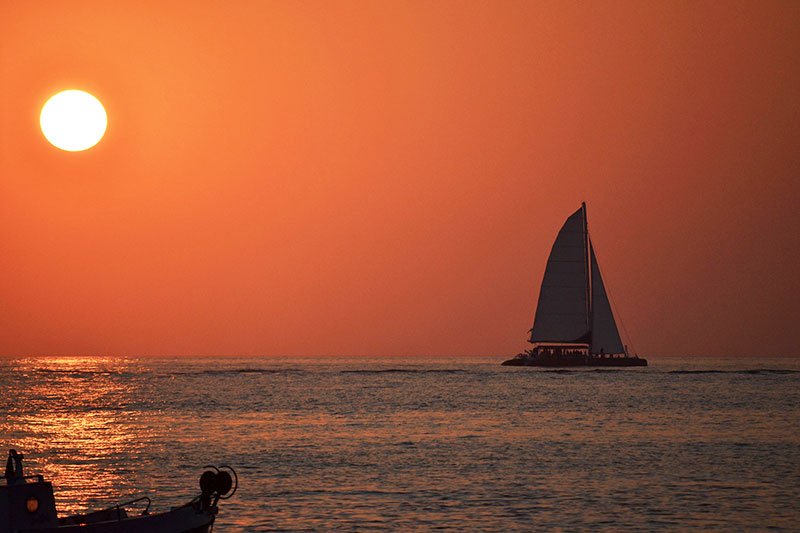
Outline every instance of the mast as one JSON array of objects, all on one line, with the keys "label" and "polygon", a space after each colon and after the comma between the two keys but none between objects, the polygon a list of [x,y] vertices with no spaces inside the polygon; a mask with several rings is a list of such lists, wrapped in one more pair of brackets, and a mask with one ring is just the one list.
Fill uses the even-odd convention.
[{"label": "mast", "polygon": [[592,332],[593,316],[592,294],[591,287],[591,273],[590,250],[588,231],[588,225],[586,205],[585,200],[581,205],[583,221],[583,229],[584,237],[583,241],[584,249],[583,251],[585,259],[586,293],[586,312],[588,331]]}]

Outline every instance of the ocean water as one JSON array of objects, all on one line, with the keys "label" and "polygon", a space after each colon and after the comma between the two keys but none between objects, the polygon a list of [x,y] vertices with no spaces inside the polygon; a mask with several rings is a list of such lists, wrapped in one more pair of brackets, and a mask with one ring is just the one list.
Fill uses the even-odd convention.
[{"label": "ocean water", "polygon": [[42,473],[53,482],[61,514],[99,508],[142,495],[151,496],[155,512],[187,501],[198,493],[197,480],[205,464],[229,464],[239,473],[239,492],[221,504],[215,532],[284,530],[475,530],[496,531],[542,529],[798,529],[800,512],[800,359],[653,358],[648,369],[558,370],[500,367],[501,357],[363,358],[192,358],[33,357],[0,360],[0,447],[14,447],[26,455],[27,473]]}]

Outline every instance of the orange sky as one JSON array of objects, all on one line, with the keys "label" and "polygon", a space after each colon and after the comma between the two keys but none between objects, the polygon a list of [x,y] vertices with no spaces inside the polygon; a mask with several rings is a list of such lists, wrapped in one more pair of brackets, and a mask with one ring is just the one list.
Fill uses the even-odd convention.
[{"label": "orange sky", "polygon": [[[106,2],[17,1],[0,5],[0,305],[0,354],[511,354],[525,347],[548,250],[563,220],[587,200],[590,227],[608,287],[639,354],[798,354],[800,233],[800,2]],[[48,96],[67,87],[91,91],[106,105],[109,131],[97,147],[81,154],[58,151],[45,141],[38,127],[38,112]]]}]

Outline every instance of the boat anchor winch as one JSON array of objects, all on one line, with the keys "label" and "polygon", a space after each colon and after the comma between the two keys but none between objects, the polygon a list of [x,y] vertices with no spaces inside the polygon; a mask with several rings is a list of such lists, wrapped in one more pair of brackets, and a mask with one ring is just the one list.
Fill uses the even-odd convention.
[{"label": "boat anchor winch", "polygon": [[200,502],[201,508],[206,509],[210,509],[215,507],[220,499],[226,500],[233,496],[238,488],[238,476],[233,468],[227,465],[223,465],[219,467],[208,465],[202,468],[206,469],[201,475],[199,479],[199,483],[201,491]]}]

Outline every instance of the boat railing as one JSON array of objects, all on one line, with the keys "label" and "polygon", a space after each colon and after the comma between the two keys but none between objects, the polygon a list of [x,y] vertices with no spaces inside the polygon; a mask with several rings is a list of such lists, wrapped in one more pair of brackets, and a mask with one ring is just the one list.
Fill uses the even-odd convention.
[{"label": "boat railing", "polygon": [[83,514],[77,514],[59,519],[60,525],[82,525],[102,522],[119,521],[125,520],[129,518],[126,508],[134,505],[140,502],[146,502],[145,508],[141,514],[143,516],[148,515],[151,503],[151,499],[145,495],[125,502],[121,502],[104,509]]},{"label": "boat railing", "polygon": [[124,502],[118,503],[106,510],[116,510],[117,516],[117,520],[121,520],[128,517],[126,511],[125,513],[125,508],[137,503],[145,501],[146,505],[145,509],[142,511],[141,515],[148,515],[151,504],[151,500],[147,495]]}]

